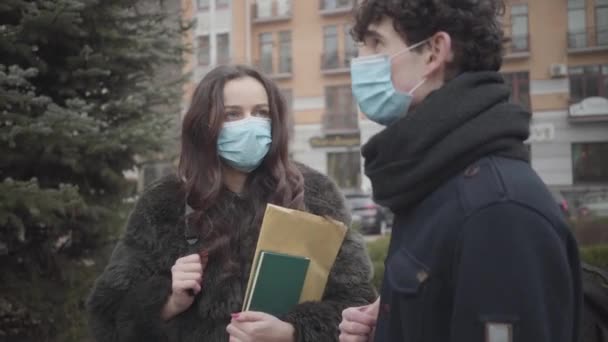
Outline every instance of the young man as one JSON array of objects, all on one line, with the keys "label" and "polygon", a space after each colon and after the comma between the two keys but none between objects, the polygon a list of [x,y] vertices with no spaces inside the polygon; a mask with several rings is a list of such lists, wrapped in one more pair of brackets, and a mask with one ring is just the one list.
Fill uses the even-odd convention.
[{"label": "young man", "polygon": [[509,91],[498,71],[501,66],[503,35],[499,21],[504,5],[500,0],[366,0],[358,8],[353,34],[362,44],[360,55],[351,65],[353,92],[362,111],[371,119],[387,127],[362,147],[366,174],[371,180],[376,201],[393,210],[395,218],[380,300],[371,306],[344,310],[341,328],[341,342],[358,341],[375,341],[426,342],[573,342],[577,340],[581,294],[580,273],[577,246],[561,213],[544,184],[530,166],[528,148],[523,144],[529,134],[530,114],[520,106],[509,103]]}]

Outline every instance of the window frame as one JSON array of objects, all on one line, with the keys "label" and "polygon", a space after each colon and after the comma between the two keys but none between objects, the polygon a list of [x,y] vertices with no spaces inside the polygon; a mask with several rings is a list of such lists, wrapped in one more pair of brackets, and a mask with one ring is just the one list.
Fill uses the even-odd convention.
[{"label": "window frame", "polygon": [[[340,52],[339,51],[339,40],[338,25],[325,25],[323,28],[323,69],[333,69],[338,68],[340,64],[339,59]],[[335,42],[332,50],[329,43],[328,43],[332,38]],[[331,29],[334,32],[330,32]]]},{"label": "window frame", "polygon": [[[258,37],[259,41],[259,61],[260,69],[264,72],[270,74],[274,73],[274,36],[273,32],[261,32]],[[265,57],[264,48],[264,47],[268,46],[270,52],[268,61],[265,60],[264,55]],[[267,66],[268,70],[264,67]],[[268,65],[265,64],[268,63]]]},{"label": "window frame", "polygon": [[[529,52],[530,48],[529,35],[530,35],[529,14],[529,8],[527,3],[519,3],[513,4],[510,8],[510,16],[511,50],[512,53]],[[521,28],[517,27],[516,29],[516,23],[515,19],[519,19],[520,18],[525,18],[525,34],[518,34],[516,35],[513,33]],[[525,14],[523,11],[520,13],[515,13],[514,9],[525,9]]]},{"label": "window frame", "polygon": [[[217,64],[226,64],[230,63],[231,59],[231,36],[230,32],[222,32],[216,34],[216,58]],[[227,44],[225,48],[226,54],[225,58],[222,58],[221,54],[220,43],[219,44],[221,35],[223,38],[223,36],[227,37],[227,41],[226,39]]]},{"label": "window frame", "polygon": [[[518,104],[527,109],[531,110],[532,105],[531,101],[530,86],[530,79],[528,71],[516,71],[514,72],[504,72],[503,76],[505,83],[511,87],[509,87],[511,92],[509,101]],[[527,88],[527,92],[522,90],[522,88]]]},{"label": "window frame", "polygon": [[[570,102],[577,103],[587,98],[599,96],[600,97],[608,98],[608,63],[606,64],[600,64],[572,66],[569,69]],[[575,95],[573,92],[574,87],[572,83],[579,81],[583,92]],[[596,83],[597,88],[589,91],[588,86],[593,83]],[[590,72],[594,67],[597,71],[597,73]]]},{"label": "window frame", "polygon": [[[286,74],[291,74],[293,69],[292,63],[292,34],[291,30],[283,30],[279,32],[279,50],[278,48],[279,56],[279,63],[278,67],[279,69],[279,73]],[[288,52],[285,56],[284,52]],[[283,59],[286,58],[286,60]]]},{"label": "window frame", "polygon": [[[571,154],[572,172],[572,181],[574,185],[602,184],[608,182],[608,159],[602,157],[602,150],[608,152],[608,141],[598,141],[596,142],[575,142],[571,144],[572,156]],[[601,145],[600,151],[591,155],[593,159],[590,163],[597,162],[600,164],[587,166],[586,169],[599,169],[599,175],[586,174],[584,175],[579,174],[578,171],[581,168],[577,164],[582,156],[583,153],[587,153],[589,151],[583,152],[584,147]],[[576,151],[578,147],[580,151]]]},{"label": "window frame", "polygon": [[[202,36],[197,36],[197,65],[200,66],[207,66],[211,65],[211,39],[210,35],[200,35]],[[205,39],[206,39],[206,63],[203,63],[201,57],[202,53],[201,55],[202,50],[201,41]]]}]

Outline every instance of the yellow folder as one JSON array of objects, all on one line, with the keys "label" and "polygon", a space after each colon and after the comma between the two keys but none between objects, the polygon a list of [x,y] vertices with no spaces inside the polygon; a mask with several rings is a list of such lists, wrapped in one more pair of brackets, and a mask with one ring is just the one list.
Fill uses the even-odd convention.
[{"label": "yellow folder", "polygon": [[[299,302],[314,301],[321,300],[327,283],[328,276],[343,242],[347,229],[343,223],[323,217],[300,211],[269,204],[266,209],[252,265],[256,265],[261,251],[267,251],[309,258],[310,262]],[[251,288],[255,267],[252,266],[244,302],[246,304]]]}]

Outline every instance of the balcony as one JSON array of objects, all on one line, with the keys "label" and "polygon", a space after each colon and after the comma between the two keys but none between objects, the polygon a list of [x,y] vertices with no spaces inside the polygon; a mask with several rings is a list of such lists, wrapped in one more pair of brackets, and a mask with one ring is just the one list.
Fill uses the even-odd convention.
[{"label": "balcony", "polygon": [[608,27],[590,27],[583,31],[573,32],[568,32],[567,36],[568,42],[568,48],[570,53],[579,53],[608,50]]},{"label": "balcony", "polygon": [[285,58],[287,59],[280,60],[278,64],[273,63],[273,61],[269,59],[261,59],[254,62],[255,67],[260,71],[269,77],[276,80],[281,79],[286,79],[292,77],[292,62],[291,58]]},{"label": "balcony", "polygon": [[505,45],[505,58],[510,59],[525,58],[529,57],[530,53],[529,46],[530,48],[530,42],[529,35],[517,35],[509,37],[508,41]]},{"label": "balcony", "polygon": [[254,23],[266,23],[271,22],[286,21],[292,19],[292,0],[267,0],[263,1],[259,1],[252,5],[252,15]]},{"label": "balcony", "polygon": [[333,51],[321,54],[321,70],[324,74],[329,75],[346,73],[350,73],[350,61],[357,56],[357,51],[344,52]]},{"label": "balcony", "polygon": [[353,9],[354,0],[320,0],[319,4],[320,6],[320,13],[325,16],[329,16],[347,14],[351,13]]},{"label": "balcony", "polygon": [[358,117],[356,112],[348,113],[336,113],[326,112],[323,116],[322,122],[324,134],[342,134],[359,132]]}]

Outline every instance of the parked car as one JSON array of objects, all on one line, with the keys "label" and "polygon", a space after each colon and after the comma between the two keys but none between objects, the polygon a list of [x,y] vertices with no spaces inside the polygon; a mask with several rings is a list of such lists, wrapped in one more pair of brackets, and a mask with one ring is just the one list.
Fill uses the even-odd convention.
[{"label": "parked car", "polygon": [[347,193],[345,195],[348,208],[349,207],[354,223],[360,223],[362,234],[380,234],[389,229],[392,225],[393,216],[389,209],[380,206],[373,201],[371,195],[363,193]]},{"label": "parked car", "polygon": [[554,189],[550,189],[550,191],[557,204],[566,218],[570,218],[570,207],[568,202],[562,194],[558,190]]},{"label": "parked car", "polygon": [[582,196],[581,201],[580,199],[581,204],[578,212],[580,217],[608,217],[608,194],[607,190],[602,192],[595,192]]}]

